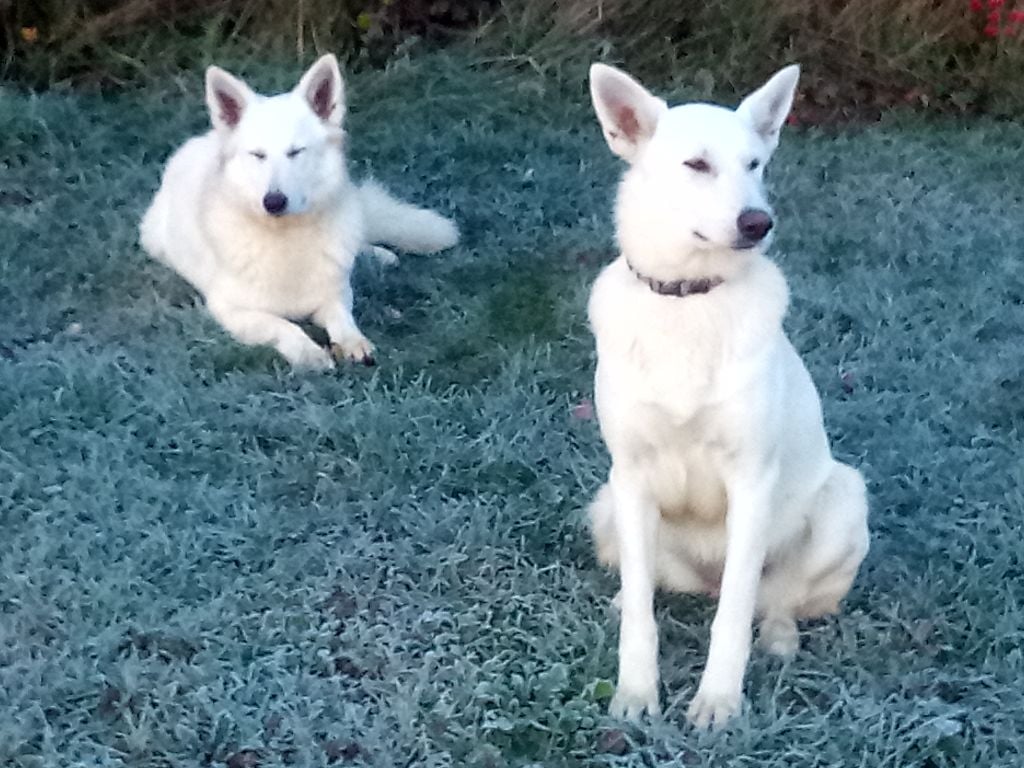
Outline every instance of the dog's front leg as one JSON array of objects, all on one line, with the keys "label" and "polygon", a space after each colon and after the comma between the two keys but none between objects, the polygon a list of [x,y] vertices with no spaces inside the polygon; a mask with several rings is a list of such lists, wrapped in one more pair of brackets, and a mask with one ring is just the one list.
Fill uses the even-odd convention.
[{"label": "dog's front leg", "polygon": [[341,294],[338,299],[326,305],[314,314],[313,320],[327,331],[331,344],[332,353],[337,357],[369,365],[374,365],[374,346],[362,333],[356,324],[352,311],[352,292],[346,277],[343,282]]},{"label": "dog's front leg", "polygon": [[725,560],[718,606],[711,628],[711,638],[708,658],[697,693],[688,710],[688,719],[698,727],[719,727],[741,710],[743,679],[751,648],[752,626],[759,583],[766,554],[764,541],[769,518],[771,495],[775,472],[765,467],[735,472],[733,478],[726,478],[728,505],[726,521],[727,538]]},{"label": "dog's front leg", "polygon": [[207,297],[207,308],[226,330],[243,343],[253,345],[271,345],[294,366],[318,369],[331,369],[335,365],[328,354],[307,336],[299,326],[285,319],[266,312],[237,307],[216,297]]},{"label": "dog's front leg", "polygon": [[613,716],[637,719],[647,712],[654,716],[660,712],[658,686],[658,632],[653,608],[655,549],[659,512],[644,482],[642,473],[636,469],[619,465],[612,468],[610,483],[614,501],[614,519],[619,551],[619,565],[621,585],[620,604],[619,670],[617,687],[609,710]]}]

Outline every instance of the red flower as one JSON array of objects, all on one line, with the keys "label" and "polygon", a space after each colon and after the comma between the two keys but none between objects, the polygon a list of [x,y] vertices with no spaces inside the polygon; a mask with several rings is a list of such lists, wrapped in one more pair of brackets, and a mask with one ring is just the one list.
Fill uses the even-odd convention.
[{"label": "red flower", "polygon": [[988,0],[988,7],[993,10],[1001,8],[1005,4],[1005,0]]},{"label": "red flower", "polygon": [[1001,17],[1001,12],[997,10],[989,13],[987,16],[988,21],[990,25],[997,25]]},{"label": "red flower", "polygon": [[989,24],[984,28],[983,33],[987,36],[993,38],[998,37],[1000,33],[1000,29],[998,24]]},{"label": "red flower", "polygon": [[1011,24],[1015,24],[1024,23],[1024,10],[1014,10],[1009,13],[1008,19]]},{"label": "red flower", "polygon": [[973,12],[982,12],[984,8],[983,1],[981,0],[970,0],[969,8]]}]

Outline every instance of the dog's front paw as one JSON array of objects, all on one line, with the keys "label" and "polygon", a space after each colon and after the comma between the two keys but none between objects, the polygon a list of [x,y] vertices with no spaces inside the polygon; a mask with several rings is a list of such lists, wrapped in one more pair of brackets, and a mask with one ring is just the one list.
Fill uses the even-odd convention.
[{"label": "dog's front paw", "polygon": [[641,719],[645,713],[654,716],[660,715],[660,708],[657,681],[629,681],[620,679],[609,707],[609,714],[614,717],[634,721]]},{"label": "dog's front paw", "polygon": [[368,366],[375,366],[374,345],[367,339],[361,335],[343,339],[332,343],[330,349],[334,359],[341,361],[346,360],[356,362]]},{"label": "dog's front paw", "polygon": [[283,346],[280,351],[294,368],[299,368],[317,370],[330,370],[336,367],[332,358],[326,351],[306,337],[306,343],[299,343],[289,346]]},{"label": "dog's front paw", "polygon": [[702,684],[687,711],[687,718],[695,726],[702,729],[712,728],[719,729],[740,712],[742,705],[742,691],[729,691],[711,690]]}]

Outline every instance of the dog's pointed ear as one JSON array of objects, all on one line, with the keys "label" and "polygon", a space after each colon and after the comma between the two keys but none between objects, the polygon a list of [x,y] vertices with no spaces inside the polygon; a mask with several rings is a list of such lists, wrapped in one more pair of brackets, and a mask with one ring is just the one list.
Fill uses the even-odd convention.
[{"label": "dog's pointed ear", "polygon": [[340,126],[345,112],[344,83],[336,57],[332,54],[327,54],[318,59],[303,76],[295,89],[306,101],[314,113],[322,120],[335,126]]},{"label": "dog's pointed ear", "polygon": [[638,82],[627,74],[611,66],[595,63],[590,68],[590,88],[593,105],[607,142],[612,151],[627,161],[632,162],[639,150],[654,134],[658,121],[667,108],[666,103],[650,93]]},{"label": "dog's pointed ear", "polygon": [[242,81],[219,67],[211,66],[206,70],[206,98],[213,126],[219,130],[232,130],[238,125],[247,106],[255,96],[252,90]]},{"label": "dog's pointed ear", "polygon": [[768,143],[772,150],[778,145],[780,131],[788,116],[792,106],[800,73],[800,67],[794,64],[786,67],[779,71],[762,86],[744,99],[737,109],[738,113],[747,119],[754,129]]}]

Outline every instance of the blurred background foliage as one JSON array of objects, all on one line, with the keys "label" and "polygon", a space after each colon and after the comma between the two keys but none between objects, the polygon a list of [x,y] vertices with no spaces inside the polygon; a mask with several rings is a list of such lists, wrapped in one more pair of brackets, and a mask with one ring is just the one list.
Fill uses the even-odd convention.
[{"label": "blurred background foliage", "polygon": [[3,51],[0,66],[6,78],[36,88],[58,85],[118,87],[217,61],[272,56],[304,62],[327,49],[338,53],[350,67],[379,66],[423,47],[472,46],[484,59],[533,68],[552,77],[579,79],[592,58],[621,62],[640,75],[691,86],[699,92],[721,96],[755,85],[773,68],[794,60],[804,65],[802,97],[793,119],[810,123],[870,119],[892,107],[1012,116],[1024,116],[1024,0],[729,0],[175,0],[0,0]]}]

